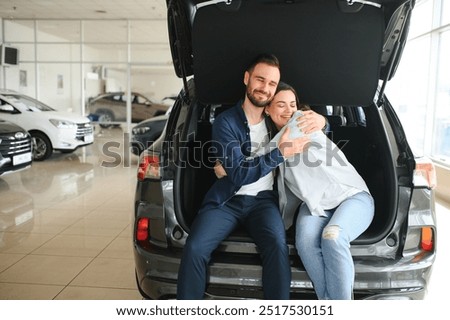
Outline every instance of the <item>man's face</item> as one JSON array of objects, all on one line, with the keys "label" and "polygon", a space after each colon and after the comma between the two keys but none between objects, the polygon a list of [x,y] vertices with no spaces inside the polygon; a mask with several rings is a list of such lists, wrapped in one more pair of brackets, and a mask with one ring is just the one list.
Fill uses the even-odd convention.
[{"label": "man's face", "polygon": [[258,63],[251,72],[246,72],[244,78],[244,82],[246,85],[246,93],[247,97],[254,106],[259,107],[265,107],[270,103],[274,96],[278,83],[280,79],[280,72],[278,68],[264,63]]}]

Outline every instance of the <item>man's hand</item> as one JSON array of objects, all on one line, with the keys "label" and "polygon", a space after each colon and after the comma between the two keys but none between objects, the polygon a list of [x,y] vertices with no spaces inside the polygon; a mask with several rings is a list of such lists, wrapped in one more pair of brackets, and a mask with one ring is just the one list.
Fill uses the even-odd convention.
[{"label": "man's hand", "polygon": [[214,171],[217,178],[220,179],[226,176],[227,176],[227,174],[222,165],[219,161],[216,161],[214,168]]},{"label": "man's hand", "polygon": [[311,110],[306,110],[301,112],[304,114],[302,116],[297,118],[298,124],[298,126],[304,134],[308,134],[313,132],[322,130],[325,126],[326,125],[326,121],[325,117]]},{"label": "man's hand", "polygon": [[295,139],[291,139],[289,138],[290,128],[286,126],[286,129],[279,141],[278,147],[280,150],[284,158],[288,158],[291,157],[296,154],[303,152],[310,141],[310,138],[307,136],[303,136]]}]

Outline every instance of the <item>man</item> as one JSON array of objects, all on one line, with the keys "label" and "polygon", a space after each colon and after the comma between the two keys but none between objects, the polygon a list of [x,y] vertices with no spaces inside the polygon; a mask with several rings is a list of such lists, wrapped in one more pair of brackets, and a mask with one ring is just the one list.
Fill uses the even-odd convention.
[{"label": "man", "polygon": [[297,153],[302,152],[309,139],[305,137],[289,140],[289,129],[281,138],[278,146],[273,146],[271,152],[259,157],[251,157],[254,152],[269,142],[263,114],[264,108],[272,100],[280,78],[280,66],[277,58],[272,55],[260,55],[250,65],[244,75],[246,90],[245,98],[234,107],[220,114],[213,124],[212,133],[213,144],[217,151],[217,158],[225,169],[227,176],[222,179],[217,180],[206,195],[201,208],[192,225],[183,253],[178,278],[178,299],[202,299],[205,291],[207,269],[211,254],[218,246],[234,229],[238,224],[242,224],[257,245],[262,258],[263,270],[262,280],[265,299],[289,299],[290,279],[291,279],[284,225],[279,211],[277,194],[273,189],[273,170],[287,158]]}]

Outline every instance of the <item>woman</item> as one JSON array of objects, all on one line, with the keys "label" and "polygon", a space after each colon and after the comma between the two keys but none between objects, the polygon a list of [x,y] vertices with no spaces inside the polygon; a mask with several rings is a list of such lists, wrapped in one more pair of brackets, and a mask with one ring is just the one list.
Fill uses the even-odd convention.
[{"label": "woman", "polygon": [[[364,181],[337,146],[321,131],[316,131],[310,134],[311,144],[308,151],[286,160],[285,164],[280,168],[280,177],[293,194],[302,201],[296,223],[296,248],[308,274],[313,282],[314,288],[319,299],[352,299],[354,276],[354,267],[350,249],[350,243],[366,230],[372,221],[374,213],[374,202]],[[281,130],[290,120],[291,134],[296,130],[296,116],[292,116],[300,106],[296,92],[291,86],[281,83],[272,102],[266,109],[266,113],[270,118],[277,130]]]},{"label": "woman", "polygon": [[[372,221],[374,213],[374,201],[364,181],[342,152],[321,130],[309,134],[311,143],[307,151],[287,159],[280,167],[278,178],[278,186],[282,213],[291,211],[286,208],[295,206],[302,201],[296,223],[296,248],[306,270],[313,283],[315,291],[319,299],[347,300],[352,298],[354,278],[354,266],[350,249],[350,243],[366,230]],[[299,128],[300,118],[296,113],[299,108],[309,109],[309,107],[300,105],[296,92],[292,87],[284,83],[279,83],[273,101],[265,109],[268,124],[277,134],[272,140],[272,147],[287,127],[290,127],[290,136],[302,134]],[[215,171],[218,177],[225,175],[218,167]],[[287,197],[284,186],[289,192]]]}]

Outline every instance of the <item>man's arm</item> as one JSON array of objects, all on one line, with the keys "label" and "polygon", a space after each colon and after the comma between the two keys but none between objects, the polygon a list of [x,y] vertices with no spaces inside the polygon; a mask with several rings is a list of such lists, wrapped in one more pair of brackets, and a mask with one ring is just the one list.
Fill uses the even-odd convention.
[{"label": "man's arm", "polygon": [[225,117],[217,118],[213,125],[212,138],[218,161],[223,165],[228,177],[236,186],[240,186],[252,183],[269,173],[287,158],[297,153],[302,152],[309,139],[306,137],[295,139],[288,139],[288,132],[282,137],[277,145],[270,146],[268,152],[263,155],[251,157],[245,156],[242,151],[243,138],[238,128],[234,128]]}]

